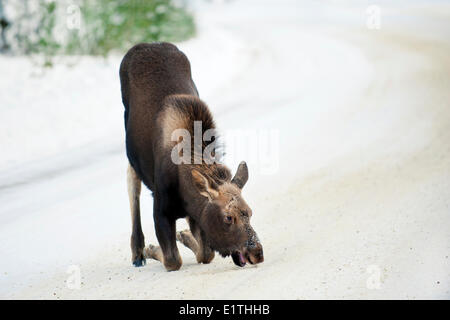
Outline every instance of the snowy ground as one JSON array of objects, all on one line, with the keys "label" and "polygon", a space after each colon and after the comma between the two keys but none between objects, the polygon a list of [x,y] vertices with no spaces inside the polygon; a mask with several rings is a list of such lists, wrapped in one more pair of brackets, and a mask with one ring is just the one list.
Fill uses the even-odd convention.
[{"label": "snowy ground", "polygon": [[[82,58],[74,67],[66,66],[67,61],[43,73],[24,58],[0,56],[0,139],[2,154],[0,163],[0,297],[65,299],[80,298],[238,298],[306,299],[311,298],[417,298],[450,298],[450,71],[450,5],[443,1],[400,1],[394,6],[388,1],[377,1],[381,11],[381,30],[370,30],[366,25],[368,4],[355,1],[236,1],[198,7],[199,37],[178,46],[190,57],[194,77],[201,96],[211,107],[228,146],[228,161],[232,170],[243,158],[249,162],[250,178],[244,194],[254,212],[252,223],[264,245],[265,263],[240,269],[228,259],[216,258],[211,265],[196,265],[193,254],[179,246],[184,263],[181,271],[169,273],[157,262],[149,261],[144,268],[132,268],[129,247],[130,221],[125,182],[126,159],[124,151],[123,112],[120,97],[118,70],[121,56],[107,59]],[[142,203],[144,231],[147,243],[156,243],[151,213],[152,201],[149,192],[143,192]],[[231,135],[237,131],[262,141],[258,148],[235,148]],[[81,289],[66,286],[74,266],[81,271]],[[264,146],[264,134],[273,134],[269,147]]]}]

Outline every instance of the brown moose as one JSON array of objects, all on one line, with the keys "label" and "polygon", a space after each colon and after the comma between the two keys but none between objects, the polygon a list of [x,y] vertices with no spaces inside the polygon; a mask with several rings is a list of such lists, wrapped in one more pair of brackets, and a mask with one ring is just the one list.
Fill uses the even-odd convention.
[{"label": "brown moose", "polygon": [[[177,239],[194,252],[199,263],[210,263],[214,257],[214,250],[224,257],[231,255],[235,264],[243,266],[248,262],[252,264],[260,263],[264,260],[262,247],[255,232],[250,224],[252,211],[241,196],[241,190],[248,179],[248,169],[244,161],[240,164],[233,178],[229,169],[218,161],[208,164],[201,156],[208,144],[202,140],[201,153],[193,151],[190,156],[194,162],[175,164],[171,156],[177,141],[172,141],[172,133],[177,129],[185,129],[194,137],[194,122],[200,121],[202,125],[202,136],[208,130],[215,129],[213,118],[206,104],[199,99],[196,87],[191,77],[190,63],[187,58],[175,45],[168,43],[136,44],[125,56],[120,67],[122,99],[125,109],[126,150],[129,163],[127,174],[128,190],[132,221],[131,249],[133,265],[138,266],[145,264],[145,258],[152,258],[161,261],[168,271],[178,270],[183,265],[176,243]],[[160,246],[150,246],[146,249],[141,225],[139,200],[142,182],[153,192],[154,202],[153,213],[157,239]],[[191,229],[176,233],[176,221],[180,218],[186,218]],[[219,154],[213,147],[212,155]]]}]

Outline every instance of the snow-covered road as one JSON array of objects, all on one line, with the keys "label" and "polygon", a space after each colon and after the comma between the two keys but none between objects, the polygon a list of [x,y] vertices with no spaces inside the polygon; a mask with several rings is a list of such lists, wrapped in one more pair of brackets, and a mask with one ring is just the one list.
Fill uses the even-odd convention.
[{"label": "snow-covered road", "polygon": [[[129,246],[130,224],[125,175],[127,163],[123,144],[124,134],[118,75],[119,56],[104,60],[87,58],[71,69],[61,65],[43,75],[30,76],[31,65],[23,58],[0,57],[0,96],[5,103],[0,106],[0,139],[2,151],[0,164],[0,298],[220,298],[225,299],[290,298],[450,298],[450,85],[450,5],[443,1],[392,4],[388,1],[378,1],[381,11],[381,29],[367,28],[367,4],[350,1],[240,1],[198,6],[199,37],[179,45],[191,60],[193,76],[202,97],[210,106],[226,141],[228,162],[233,171],[242,159],[249,163],[250,179],[243,193],[254,211],[252,223],[264,246],[265,262],[259,266],[235,267],[231,260],[218,257],[209,265],[197,265],[191,252],[179,246],[184,263],[181,271],[169,273],[157,262],[150,261],[142,268],[131,267]],[[152,200],[148,192],[143,192],[141,202],[146,243],[156,243],[152,218]],[[78,290],[66,286],[74,270],[80,270],[81,286]],[[261,144],[244,144],[256,138]],[[232,137],[240,133],[238,144]]]}]

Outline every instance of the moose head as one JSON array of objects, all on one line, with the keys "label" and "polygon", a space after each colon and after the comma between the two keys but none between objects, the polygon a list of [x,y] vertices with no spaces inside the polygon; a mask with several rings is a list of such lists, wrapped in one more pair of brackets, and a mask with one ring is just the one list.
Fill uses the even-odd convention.
[{"label": "moose head", "polygon": [[245,162],[241,162],[234,177],[230,180],[230,176],[218,183],[206,174],[194,169],[191,171],[193,184],[201,196],[205,197],[206,203],[200,216],[199,224],[205,235],[210,247],[224,257],[231,255],[235,264],[242,267],[247,263],[254,264],[260,263],[264,261],[263,249],[256,233],[250,224],[250,220],[252,216],[252,211],[243,198],[241,192],[248,179],[248,168]]}]

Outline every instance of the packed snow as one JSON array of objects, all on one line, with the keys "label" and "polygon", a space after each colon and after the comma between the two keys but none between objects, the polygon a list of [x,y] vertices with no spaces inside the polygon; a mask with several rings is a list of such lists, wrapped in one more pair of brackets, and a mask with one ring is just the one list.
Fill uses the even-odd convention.
[{"label": "packed snow", "polygon": [[[190,58],[194,80],[204,101],[210,106],[226,144],[226,162],[233,171],[242,159],[249,163],[250,177],[243,194],[253,210],[252,223],[264,246],[265,262],[257,266],[235,267],[231,260],[217,256],[210,265],[198,265],[191,252],[179,245],[184,264],[180,271],[168,273],[159,262],[149,260],[143,268],[132,267],[129,243],[131,227],[126,188],[126,162],[122,108],[118,72],[121,56],[113,55],[106,59],[90,57],[58,57],[53,68],[44,70],[27,57],[0,56],[0,148],[0,298],[73,299],[131,298],[166,299],[257,299],[366,298],[393,299],[450,298],[450,120],[449,59],[450,5],[443,1],[392,3],[380,0],[381,18],[380,29],[367,26],[367,4],[354,1],[252,1],[201,2],[194,7],[199,31],[196,38],[176,45]],[[140,200],[146,244],[155,244],[150,191],[143,191]],[[80,287],[69,286],[75,270],[81,275]],[[179,230],[187,225],[180,220]]]}]

